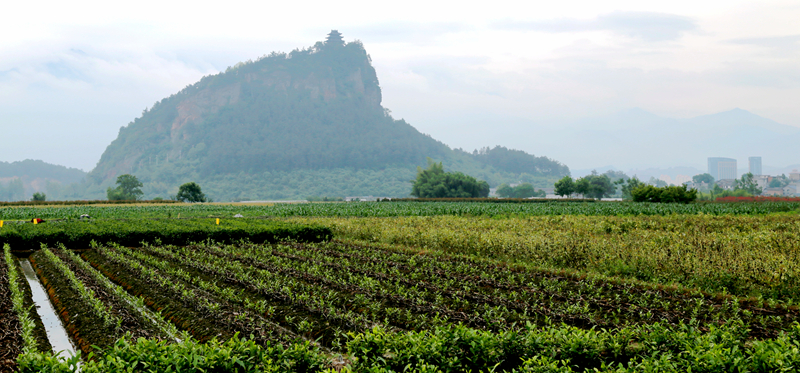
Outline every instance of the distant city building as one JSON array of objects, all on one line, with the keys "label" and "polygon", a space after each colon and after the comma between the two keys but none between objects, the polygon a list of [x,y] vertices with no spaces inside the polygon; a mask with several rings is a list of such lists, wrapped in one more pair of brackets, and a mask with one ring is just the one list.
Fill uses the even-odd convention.
[{"label": "distant city building", "polygon": [[754,179],[757,184],[759,188],[764,189],[768,188],[770,182],[772,181],[773,177],[768,175],[754,175]]},{"label": "distant city building", "polygon": [[749,157],[749,172],[755,176],[762,175],[763,175],[762,170],[762,161],[761,157]]},{"label": "distant city building", "polygon": [[733,179],[737,179],[737,163],[736,159],[720,157],[708,157],[708,172],[716,181],[720,180]]},{"label": "distant city building", "polygon": [[721,189],[726,190],[732,190],[734,189],[734,185],[735,179],[722,179],[716,182],[716,183]]},{"label": "distant city building", "polygon": [[783,188],[764,188],[762,192],[763,197],[764,196],[783,196],[784,191]]},{"label": "distant city building", "polygon": [[800,181],[800,173],[797,169],[793,169],[791,173],[790,171],[789,179],[793,182],[798,181]]},{"label": "distant city building", "polygon": [[372,202],[379,201],[383,199],[391,200],[391,198],[389,197],[375,197],[370,195],[368,196],[353,196],[345,197],[344,201],[349,202]]}]

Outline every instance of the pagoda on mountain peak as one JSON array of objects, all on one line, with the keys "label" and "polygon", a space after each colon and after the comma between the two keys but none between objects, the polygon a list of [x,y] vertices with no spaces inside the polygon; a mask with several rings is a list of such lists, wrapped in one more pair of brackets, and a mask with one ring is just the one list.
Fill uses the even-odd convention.
[{"label": "pagoda on mountain peak", "polygon": [[344,41],[342,37],[342,34],[336,30],[331,30],[325,42],[326,45],[344,45]]}]

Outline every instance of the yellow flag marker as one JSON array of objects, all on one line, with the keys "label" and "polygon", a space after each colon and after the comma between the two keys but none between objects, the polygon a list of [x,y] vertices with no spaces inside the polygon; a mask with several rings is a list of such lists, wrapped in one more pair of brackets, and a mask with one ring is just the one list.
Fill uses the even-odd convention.
[{"label": "yellow flag marker", "polygon": [[3,226],[3,220],[0,220],[0,228],[4,227]]},{"label": "yellow flag marker", "polygon": [[[218,218],[216,218],[216,224],[219,225],[220,223],[220,219]],[[2,227],[2,221],[0,221],[0,227]]]},{"label": "yellow flag marker", "polygon": [[39,224],[38,223],[38,219],[33,219],[34,226],[35,225]]}]

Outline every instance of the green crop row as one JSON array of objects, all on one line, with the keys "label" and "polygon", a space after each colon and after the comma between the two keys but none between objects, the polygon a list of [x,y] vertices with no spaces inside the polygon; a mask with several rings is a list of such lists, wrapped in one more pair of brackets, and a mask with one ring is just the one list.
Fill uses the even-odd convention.
[{"label": "green crop row", "polygon": [[23,352],[28,353],[37,351],[37,343],[33,332],[35,325],[29,314],[29,310],[24,307],[24,295],[22,291],[19,287],[19,281],[23,275],[19,272],[13,256],[11,253],[9,245],[3,243],[4,258],[5,264],[7,268],[9,287],[11,291],[13,308],[22,327],[23,348]]},{"label": "green crop row", "polygon": [[693,203],[687,204],[618,202],[558,202],[548,201],[541,203],[444,202],[409,203],[403,202],[304,203],[296,204],[248,205],[197,204],[184,205],[104,206],[26,207],[0,207],[0,220],[30,220],[34,218],[51,219],[77,219],[84,214],[103,219],[134,218],[211,217],[233,217],[238,214],[247,217],[327,216],[332,217],[375,217],[451,215],[462,216],[509,216],[590,215],[611,216],[692,214],[733,215],[759,215],[780,212],[788,212],[800,209],[800,202]]},{"label": "green crop row", "polygon": [[502,203],[556,203],[579,202],[599,202],[598,200],[591,198],[568,198],[556,199],[534,198],[400,198],[390,199],[382,199],[381,202],[460,202],[465,202]]},{"label": "green crop row", "polygon": [[64,262],[45,246],[42,246],[41,250],[44,254],[43,258],[56,268],[60,273],[64,277],[68,280],[69,284],[80,296],[85,303],[91,306],[91,310],[109,327],[114,326],[119,329],[122,322],[120,318],[112,314],[111,310],[99,299],[95,295],[94,291],[86,286]]},{"label": "green crop row", "polygon": [[745,342],[746,329],[736,322],[703,332],[696,327],[683,324],[673,327],[657,324],[613,330],[584,330],[567,326],[552,326],[539,329],[528,327],[521,330],[492,333],[459,326],[442,327],[431,331],[400,333],[391,333],[379,328],[353,338],[348,344],[349,351],[356,358],[348,370],[354,372],[616,372],[784,372],[800,370],[800,325],[796,324],[791,330],[772,340]]},{"label": "green crop row", "polygon": [[74,201],[18,201],[12,202],[0,201],[0,206],[55,206],[59,205],[64,206],[89,205],[118,205],[165,204],[180,203],[179,201],[167,200],[78,200]]},{"label": "green crop row", "polygon": [[[739,324],[733,323],[705,331],[687,324],[671,327],[658,324],[614,330],[582,330],[574,327],[554,325],[542,328],[527,327],[520,330],[494,333],[457,326],[441,327],[431,331],[392,333],[378,327],[362,334],[353,334],[348,346],[350,365],[346,366],[331,364],[329,358],[309,344],[259,346],[251,341],[235,337],[226,342],[214,340],[203,345],[193,340],[173,344],[143,339],[134,342],[124,338],[94,360],[86,360],[81,372],[332,372],[336,370],[347,372],[520,372],[786,372],[800,370],[800,324],[773,340],[746,342],[742,335],[746,330]],[[76,372],[76,367],[41,354],[26,354],[19,359],[20,372]]]},{"label": "green crop row", "polygon": [[219,226],[213,218],[203,219],[156,220],[148,219],[73,221],[55,221],[38,224],[27,223],[5,224],[0,230],[0,243],[8,243],[16,250],[36,250],[43,244],[50,247],[56,247],[60,243],[73,249],[88,248],[92,241],[105,243],[112,242],[127,246],[137,246],[142,242],[161,242],[167,244],[184,245],[209,239],[222,242],[231,242],[244,239],[254,242],[273,242],[281,240],[291,240],[317,242],[329,239],[331,235],[330,229],[316,225],[302,225],[265,219],[221,219]]},{"label": "green crop row", "polygon": [[253,372],[267,373],[322,372],[328,359],[308,344],[294,344],[287,347],[277,344],[266,346],[257,345],[251,340],[241,339],[237,336],[224,342],[214,339],[206,343],[200,343],[192,339],[177,343],[171,343],[148,339],[140,339],[133,341],[128,338],[122,338],[113,346],[92,359],[87,359],[80,368],[76,367],[77,357],[64,361],[54,358],[50,354],[23,354],[19,360],[19,373],[70,373],[161,372]]},{"label": "green crop row", "polygon": [[112,294],[129,305],[131,309],[137,313],[143,319],[148,321],[165,335],[173,339],[189,339],[188,335],[180,333],[174,325],[165,320],[161,314],[150,311],[141,297],[134,296],[128,293],[119,285],[115,284],[87,262],[81,259],[79,255],[61,245],[59,250],[63,253],[77,266],[90,275],[106,291]]},{"label": "green crop row", "polygon": [[296,218],[289,220],[300,223],[311,222],[331,226],[338,238],[397,245],[450,254],[455,254],[549,268],[568,269],[666,284],[675,283],[708,291],[767,298],[793,303],[800,301],[800,216],[682,216],[676,215],[663,217],[606,217],[584,216],[530,217],[500,219],[446,216],[426,217],[399,217],[390,219],[316,218]]}]

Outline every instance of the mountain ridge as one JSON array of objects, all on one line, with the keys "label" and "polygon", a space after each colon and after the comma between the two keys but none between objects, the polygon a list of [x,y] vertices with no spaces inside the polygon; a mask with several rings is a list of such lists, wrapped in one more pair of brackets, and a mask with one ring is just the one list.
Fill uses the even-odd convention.
[{"label": "mountain ridge", "polygon": [[[297,49],[289,53],[272,53],[256,60],[239,63],[218,74],[206,76],[175,94],[159,101],[128,125],[121,128],[118,137],[109,145],[95,168],[88,175],[88,194],[98,198],[119,174],[135,174],[144,183],[145,197],[172,195],[180,183],[193,180],[208,186],[215,200],[290,198],[306,197],[311,191],[325,192],[317,186],[330,184],[329,195],[370,191],[374,194],[408,196],[410,183],[404,188],[394,181],[383,184],[380,180],[412,179],[417,166],[424,166],[428,157],[444,162],[446,168],[483,176],[491,183],[526,181],[545,186],[555,178],[568,174],[570,170],[560,162],[501,147],[489,148],[471,153],[455,150],[419,131],[403,120],[395,120],[381,104],[382,97],[377,74],[363,45],[357,41],[345,43],[338,32],[332,31],[327,40],[305,49]],[[306,170],[294,176],[315,180],[312,185],[293,181],[294,191],[270,193],[286,188],[275,180],[295,170]],[[371,174],[369,186],[359,187],[359,172]]]}]

